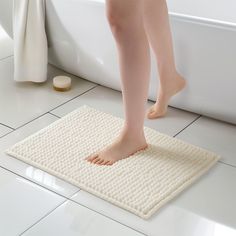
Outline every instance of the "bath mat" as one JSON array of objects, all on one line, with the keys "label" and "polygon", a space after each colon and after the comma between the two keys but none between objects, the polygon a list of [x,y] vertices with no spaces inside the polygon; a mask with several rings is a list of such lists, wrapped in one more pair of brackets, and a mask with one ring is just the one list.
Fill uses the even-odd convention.
[{"label": "bath mat", "polygon": [[179,139],[167,135],[145,126],[144,130],[147,142],[149,145],[146,149],[138,151],[130,157],[118,161],[111,165],[95,165],[83,159],[89,155],[100,150],[110,144],[120,132],[123,126],[124,119],[112,115],[101,111],[87,105],[83,105],[75,110],[5,150],[6,153],[43,170],[83,189],[122,208],[131,212],[144,219],[148,219],[161,207],[191,184],[198,178],[212,167],[218,160],[220,156],[212,152],[196,146],[187,143]]}]

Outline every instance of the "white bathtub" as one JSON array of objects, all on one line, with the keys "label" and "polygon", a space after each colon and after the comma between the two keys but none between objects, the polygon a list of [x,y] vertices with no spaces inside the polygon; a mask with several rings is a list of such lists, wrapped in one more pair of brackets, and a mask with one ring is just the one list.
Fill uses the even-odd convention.
[{"label": "white bathtub", "polygon": [[[178,71],[187,79],[188,85],[183,91],[172,98],[170,102],[171,106],[194,112],[236,124],[236,13],[235,15],[236,4],[235,0],[200,0],[196,1],[188,0],[168,0],[168,5],[177,67]],[[94,82],[121,91],[117,53],[114,40],[109,27],[105,14],[105,0],[46,0],[46,28],[49,44],[49,62],[69,72]],[[0,23],[12,37],[12,17],[11,13],[12,5],[12,0],[0,0]],[[158,72],[153,52],[151,49],[152,65],[151,78],[149,90],[149,99],[155,101],[158,82]]]}]

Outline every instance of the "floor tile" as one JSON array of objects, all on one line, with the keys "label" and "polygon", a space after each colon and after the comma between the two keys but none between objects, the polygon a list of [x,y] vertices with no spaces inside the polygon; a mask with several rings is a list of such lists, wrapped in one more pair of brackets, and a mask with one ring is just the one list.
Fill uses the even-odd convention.
[{"label": "floor tile", "polygon": [[25,232],[22,236],[28,236],[55,235],[62,236],[66,235],[71,236],[101,236],[122,236],[139,236],[144,235],[137,232],[110,219],[99,214],[75,203],[71,201],[67,201],[50,214],[37,224]]},{"label": "floor tile", "polygon": [[213,119],[206,117],[200,117],[200,118],[176,136],[176,137],[185,141],[204,148],[220,154],[222,158],[220,161],[232,165],[236,167],[236,125],[231,124]]},{"label": "floor tile", "polygon": [[0,235],[9,236],[15,236],[20,234],[27,228],[46,215],[46,214],[54,209],[65,201],[65,198],[64,198],[45,189],[16,175],[11,173],[3,168],[0,168],[0,231]]},{"label": "floor tile", "polygon": [[164,235],[173,236],[188,236],[205,235],[209,236],[222,235],[226,235],[215,232],[205,234],[211,229],[224,230],[236,233],[236,187],[235,183],[236,175],[236,169],[230,166],[218,162],[212,169],[191,186],[164,206],[149,219],[148,220],[144,220],[137,216],[98,197],[83,190],[81,190],[71,198],[75,201],[99,212],[118,221],[150,236]]},{"label": "floor tile", "polygon": [[53,191],[66,197],[69,197],[79,190],[79,188],[69,183],[46,172],[32,166],[28,164],[9,155],[4,153],[4,150],[17,142],[22,140],[30,135],[47,126],[58,119],[54,116],[50,114],[46,114],[33,121],[11,133],[5,136],[0,139],[0,166],[2,166],[25,178]]},{"label": "floor tile", "polygon": [[9,37],[5,31],[1,26],[0,24],[0,46],[1,44],[0,51],[0,60],[2,59],[10,56],[13,55],[13,40]]},{"label": "floor tile", "polygon": [[70,91],[62,92],[55,91],[52,87],[52,81],[54,76],[59,75],[68,74],[49,64],[48,69],[48,80],[44,83],[21,82],[17,82],[13,80],[13,70],[14,72],[13,63],[13,56],[8,58],[0,61],[0,77],[5,79],[0,80],[0,123],[5,124],[11,127],[16,128],[33,119],[64,103],[77,96],[96,86],[97,85],[88,81],[72,75],[70,75],[72,78],[72,88]]},{"label": "floor tile", "polygon": [[0,124],[0,138],[13,130],[14,129],[12,129]]},{"label": "floor tile", "polygon": [[[102,86],[97,86],[97,87],[82,95],[59,107],[50,112],[60,117],[61,117],[72,111],[77,108],[84,104],[86,104],[100,110],[111,114],[124,119],[124,115],[122,99],[122,92],[118,91]],[[160,132],[168,134],[172,136],[176,134],[190,123],[200,115],[169,107],[167,114],[164,118],[161,118],[153,120],[145,119],[145,126],[155,129]],[[153,102],[148,101],[147,108],[151,106]]]}]

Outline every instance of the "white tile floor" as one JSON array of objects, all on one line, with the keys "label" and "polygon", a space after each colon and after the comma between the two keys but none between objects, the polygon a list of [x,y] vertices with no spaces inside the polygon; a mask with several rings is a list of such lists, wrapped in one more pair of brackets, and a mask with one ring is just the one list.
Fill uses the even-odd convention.
[{"label": "white tile floor", "polygon": [[[37,131],[82,105],[87,104],[104,111],[123,118],[122,99],[121,93],[73,76],[73,89],[65,93],[56,92],[52,90],[52,76],[59,74],[65,74],[61,70],[49,65],[49,75],[47,83],[42,85],[30,84],[19,84],[13,81],[13,59],[12,42],[0,28],[0,164],[0,235],[6,236],[27,235],[57,235],[61,236],[78,235],[92,236],[97,235],[146,235],[155,236],[159,235],[172,236],[236,236],[236,126],[192,113],[170,107],[166,117],[155,120],[145,120],[145,125],[185,141],[213,151],[222,155],[220,162],[209,172],[193,185],[165,206],[149,220],[143,220],[135,215],[97,197],[43,171],[7,155],[3,151],[9,146]],[[151,102],[146,106],[151,106]]]}]

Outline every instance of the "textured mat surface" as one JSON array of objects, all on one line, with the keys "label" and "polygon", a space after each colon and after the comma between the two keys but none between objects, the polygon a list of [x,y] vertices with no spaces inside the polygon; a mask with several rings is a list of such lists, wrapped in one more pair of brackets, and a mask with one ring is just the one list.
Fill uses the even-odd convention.
[{"label": "textured mat surface", "polygon": [[146,139],[149,145],[147,149],[136,152],[132,157],[123,159],[109,166],[99,165],[95,165],[83,159],[87,156],[99,150],[111,143],[119,133],[123,125],[124,120],[120,118],[96,109],[87,105],[83,105],[65,116],[5,150],[6,153],[34,166],[46,171],[114,204],[127,210],[145,219],[150,217],[162,206],[191,184],[214,165],[220,157],[220,156],[212,152],[190,144],[147,127],[144,128]]}]

